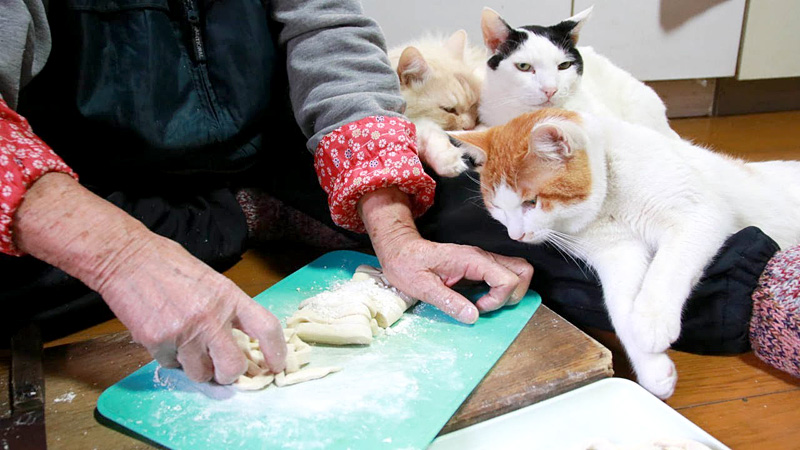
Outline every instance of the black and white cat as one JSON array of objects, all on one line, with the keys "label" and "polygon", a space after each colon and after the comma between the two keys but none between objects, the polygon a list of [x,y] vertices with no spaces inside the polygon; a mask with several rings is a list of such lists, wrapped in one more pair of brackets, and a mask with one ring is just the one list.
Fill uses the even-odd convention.
[{"label": "black and white cat", "polygon": [[591,7],[553,26],[527,26],[513,28],[493,10],[486,8],[482,11],[481,24],[485,44],[491,53],[482,85],[479,112],[481,124],[489,126],[501,125],[522,114],[547,107],[555,107],[602,116],[614,117],[651,128],[669,137],[679,138],[669,126],[664,103],[652,89],[589,47],[576,47],[581,29],[591,14]]}]

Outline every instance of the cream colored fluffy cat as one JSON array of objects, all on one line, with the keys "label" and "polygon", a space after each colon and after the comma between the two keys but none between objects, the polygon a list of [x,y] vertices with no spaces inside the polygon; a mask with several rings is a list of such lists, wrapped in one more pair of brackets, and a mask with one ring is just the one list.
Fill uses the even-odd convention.
[{"label": "cream colored fluffy cat", "polygon": [[478,119],[478,103],[487,55],[484,48],[468,45],[466,31],[459,30],[447,38],[427,37],[394,48],[389,51],[389,58],[400,79],[401,91],[407,103],[406,116],[417,125],[417,146],[421,160],[443,176],[456,176],[467,168],[461,158],[462,152],[451,144],[444,131],[469,130],[476,127]]}]

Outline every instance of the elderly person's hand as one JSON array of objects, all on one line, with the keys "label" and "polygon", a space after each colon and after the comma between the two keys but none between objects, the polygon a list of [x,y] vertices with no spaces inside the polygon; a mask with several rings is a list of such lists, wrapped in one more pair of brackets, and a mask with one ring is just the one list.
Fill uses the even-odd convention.
[{"label": "elderly person's hand", "polygon": [[233,383],[246,369],[246,359],[234,342],[231,332],[232,324],[259,340],[268,365],[275,373],[284,369],[286,350],[281,324],[273,315],[256,303],[229,280],[194,257],[178,244],[147,230],[142,224],[111,204],[89,192],[68,176],[55,173],[45,175],[33,184],[16,213],[13,230],[15,242],[20,249],[71,274],[99,293],[115,314],[130,330],[134,339],[145,347],[165,367],[182,366],[188,377],[196,381],[215,380],[222,384]]},{"label": "elderly person's hand", "polygon": [[[479,312],[493,311],[507,304],[514,304],[520,301],[528,289],[533,273],[533,267],[523,259],[498,255],[470,246],[435,243],[422,238],[414,225],[406,195],[395,188],[383,188],[365,195],[359,202],[359,210],[387,279],[396,287],[406,294],[433,305],[452,317],[464,323],[474,323],[478,318]],[[462,279],[484,281],[490,288],[489,292],[474,304],[450,288]]]}]

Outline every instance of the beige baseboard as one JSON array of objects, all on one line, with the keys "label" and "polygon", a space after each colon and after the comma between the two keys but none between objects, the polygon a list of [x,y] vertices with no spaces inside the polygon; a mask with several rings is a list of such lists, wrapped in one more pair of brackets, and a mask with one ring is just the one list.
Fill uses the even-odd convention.
[{"label": "beige baseboard", "polygon": [[672,118],[703,116],[710,116],[713,112],[716,79],[696,79],[692,80],[679,80],[646,82],[649,86],[655,90],[667,106],[667,117]]},{"label": "beige baseboard", "polygon": [[800,109],[800,77],[792,78],[741,81],[733,79],[718,79],[717,90],[714,115],[718,116],[794,110]]},{"label": "beige baseboard", "polygon": [[661,97],[667,106],[667,114],[669,118],[704,116],[718,116],[796,110],[800,110],[800,77],[777,79],[742,81],[731,78],[664,81],[647,82]]}]

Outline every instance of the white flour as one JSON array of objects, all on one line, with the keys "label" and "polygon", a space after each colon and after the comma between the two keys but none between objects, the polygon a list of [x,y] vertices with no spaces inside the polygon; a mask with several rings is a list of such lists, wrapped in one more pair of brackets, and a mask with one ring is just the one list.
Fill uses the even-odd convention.
[{"label": "white flour", "polygon": [[[313,346],[310,367],[339,366],[344,369],[325,378],[282,388],[270,387],[262,391],[249,392],[210,383],[193,383],[180,370],[159,368],[152,364],[115,385],[117,421],[171,448],[209,449],[228,448],[286,448],[309,449],[346,448],[389,449],[424,448],[436,434],[513,338],[504,337],[504,321],[481,322],[486,331],[478,332],[473,327],[457,323],[430,305],[420,302],[368,346]],[[349,277],[317,282],[312,278],[274,287],[269,296],[257,299],[281,319],[293,315],[302,300],[348,284]],[[370,280],[360,290],[381,289]],[[531,315],[519,320],[523,326]]]},{"label": "white flour", "polygon": [[377,284],[372,278],[361,280],[350,280],[338,283],[327,290],[305,300],[300,305],[300,309],[308,307],[326,319],[334,319],[341,316],[343,303],[360,303],[371,306],[375,310],[382,311],[391,310],[397,307],[398,291],[393,288],[386,288]]},{"label": "white flour", "polygon": [[72,401],[76,398],[76,394],[74,392],[70,391],[55,398],[53,400],[54,403],[72,403]]},{"label": "white flour", "polygon": [[[378,338],[369,347],[314,347],[311,366],[340,365],[344,370],[319,380],[281,388],[272,386],[262,391],[248,392],[229,387],[191,382],[179,370],[158,368],[151,378],[155,384],[170,391],[175,398],[171,401],[161,401],[152,413],[150,422],[177,440],[184,436],[173,427],[188,420],[197,427],[205,428],[208,441],[235,445],[244,436],[257,436],[267,442],[275,439],[292,448],[326,448],[334,443],[325,438],[329,429],[343,429],[353,438],[360,436],[372,436],[376,429],[393,429],[388,424],[411,419],[420,412],[419,402],[427,399],[420,389],[420,380],[427,380],[424,384],[439,383],[435,390],[461,388],[456,351],[447,346],[429,342],[419,345],[415,341],[422,327],[429,325],[430,319],[407,314],[391,329],[391,335]],[[377,440],[393,448],[391,435],[386,435]],[[449,373],[448,379],[441,379],[441,373]],[[398,346],[403,349],[402,357],[398,357]],[[309,436],[316,437],[310,444]],[[362,423],[354,429],[353,423]]]}]

